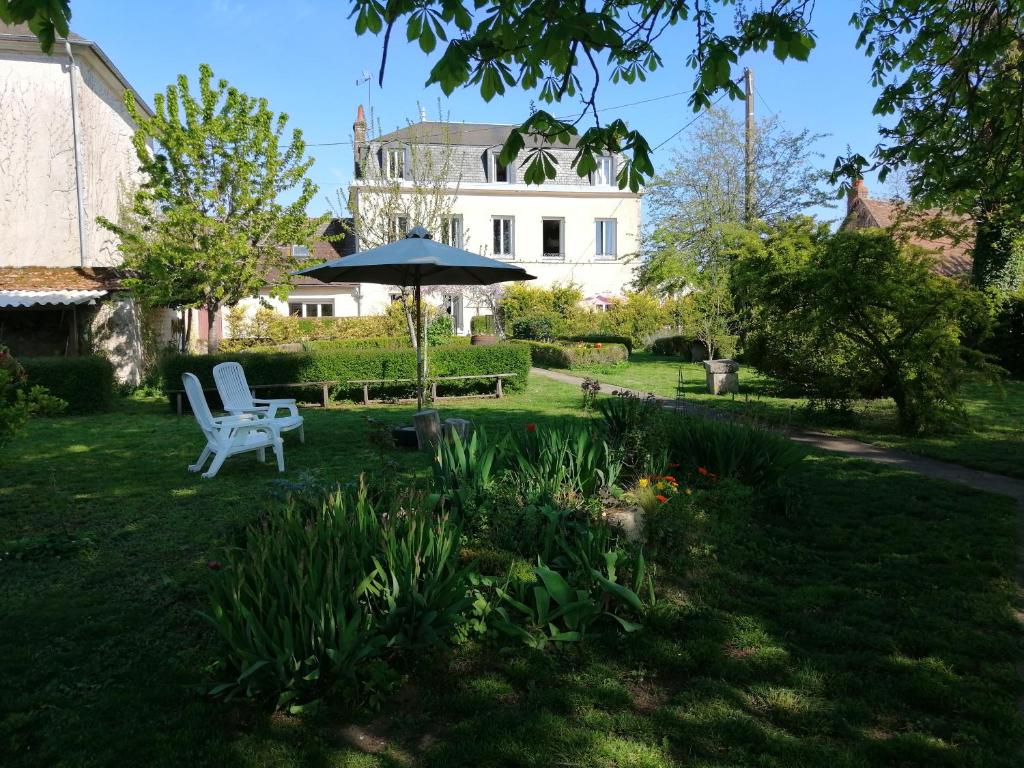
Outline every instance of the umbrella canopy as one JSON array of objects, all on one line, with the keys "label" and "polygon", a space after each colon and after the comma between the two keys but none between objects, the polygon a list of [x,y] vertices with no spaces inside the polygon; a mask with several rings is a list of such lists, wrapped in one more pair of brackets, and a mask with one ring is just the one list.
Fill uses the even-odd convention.
[{"label": "umbrella canopy", "polygon": [[435,242],[423,227],[413,227],[404,239],[362,252],[323,263],[294,273],[316,278],[324,282],[360,282],[413,287],[416,310],[417,350],[417,405],[422,408],[424,371],[423,350],[424,342],[421,287],[436,285],[487,285],[500,282],[532,280],[536,278],[521,267]]},{"label": "umbrella canopy", "polygon": [[415,227],[402,239],[389,244],[323,263],[300,271],[294,274],[311,276],[325,282],[362,282],[401,286],[460,285],[484,285],[508,281],[533,280],[535,276],[530,275],[521,267],[435,242],[423,227]]}]

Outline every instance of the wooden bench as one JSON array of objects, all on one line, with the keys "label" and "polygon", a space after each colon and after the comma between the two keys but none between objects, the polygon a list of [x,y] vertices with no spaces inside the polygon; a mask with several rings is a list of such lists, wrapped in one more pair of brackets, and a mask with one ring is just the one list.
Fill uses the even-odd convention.
[{"label": "wooden bench", "polygon": [[[512,373],[502,373],[500,374],[489,374],[458,376],[449,376],[437,377],[430,380],[430,396],[432,400],[443,399],[437,396],[437,384],[459,381],[480,380],[495,380],[496,386],[494,397],[503,398],[503,381],[514,377],[518,374]],[[371,380],[354,380],[349,382],[350,385],[361,386],[363,395],[362,405],[370,405],[369,387],[373,385],[416,384],[416,379],[373,379]]]},{"label": "wooden bench", "polygon": [[[320,387],[322,394],[322,404],[324,408],[328,407],[330,387],[338,385],[342,382],[336,381],[322,381],[285,384],[249,384],[249,388],[254,398],[257,390],[270,389],[309,388]],[[168,390],[168,394],[175,396],[177,414],[181,416],[184,412],[184,389],[179,390]],[[216,387],[204,387],[202,392],[217,392]]]}]

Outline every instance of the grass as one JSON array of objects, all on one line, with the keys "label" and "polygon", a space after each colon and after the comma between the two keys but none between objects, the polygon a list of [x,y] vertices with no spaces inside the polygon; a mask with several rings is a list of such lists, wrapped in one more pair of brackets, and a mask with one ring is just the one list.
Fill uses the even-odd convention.
[{"label": "grass", "polygon": [[[964,432],[916,437],[902,435],[897,430],[895,406],[890,399],[856,402],[852,421],[846,422],[819,412],[809,411],[805,399],[779,396],[777,383],[748,367],[740,368],[740,396],[712,396],[705,391],[705,373],[701,365],[645,353],[634,353],[627,364],[594,368],[589,373],[608,383],[675,398],[679,371],[683,371],[685,399],[740,413],[773,423],[814,428],[989,471],[1024,478],[1024,381],[1008,380],[1000,384],[972,383],[965,388],[964,397],[970,420],[970,429]],[[577,375],[586,375],[580,371],[565,371]]]},{"label": "grass", "polygon": [[[255,515],[277,473],[246,456],[230,459],[216,480],[205,481],[184,471],[200,446],[193,420],[171,416],[161,404],[130,401],[111,414],[35,421],[17,441],[0,451],[4,480],[0,491],[0,598],[0,752],[10,766],[407,766],[707,766],[1018,765],[1022,728],[1014,703],[1022,688],[1013,670],[1023,655],[1012,613],[1015,511],[1009,500],[948,486],[895,470],[834,457],[812,456],[793,480],[797,502],[791,515],[729,516],[707,534],[703,581],[695,585],[663,582],[663,606],[647,630],[627,640],[616,634],[598,635],[582,646],[547,655],[472,644],[420,660],[381,714],[353,719],[334,709],[301,719],[271,715],[248,705],[207,702],[192,689],[209,678],[218,647],[197,611],[203,609],[205,563]],[[309,469],[325,480],[344,480],[380,464],[363,437],[363,414],[398,420],[409,408],[307,410],[307,445],[287,439],[288,480]],[[495,430],[580,416],[575,388],[534,378],[527,393],[496,401],[466,401],[443,408]],[[427,457],[401,453],[406,474],[427,472]]]}]

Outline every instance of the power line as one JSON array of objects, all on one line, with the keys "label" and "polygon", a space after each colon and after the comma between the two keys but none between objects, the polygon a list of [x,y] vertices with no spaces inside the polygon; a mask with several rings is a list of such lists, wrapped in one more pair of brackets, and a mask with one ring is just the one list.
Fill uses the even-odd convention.
[{"label": "power line", "polygon": [[[706,114],[707,110],[703,110],[692,119],[652,149],[652,152],[656,151],[675,138],[695,123]],[[723,92],[708,108],[713,107],[719,103],[727,94],[727,92]]]}]

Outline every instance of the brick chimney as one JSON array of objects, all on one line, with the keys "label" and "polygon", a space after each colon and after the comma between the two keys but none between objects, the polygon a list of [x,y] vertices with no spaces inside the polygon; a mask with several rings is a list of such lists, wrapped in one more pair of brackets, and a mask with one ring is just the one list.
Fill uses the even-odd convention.
[{"label": "brick chimney", "polygon": [[363,151],[366,141],[367,124],[362,103],[357,108],[357,115],[353,127],[353,147],[354,173],[356,178],[361,177],[362,173],[361,167],[363,156]]},{"label": "brick chimney", "polygon": [[866,186],[863,178],[858,178],[853,183],[848,193],[847,205],[848,211],[848,215],[853,209],[855,204],[858,199],[867,199],[869,196],[869,191]]}]

